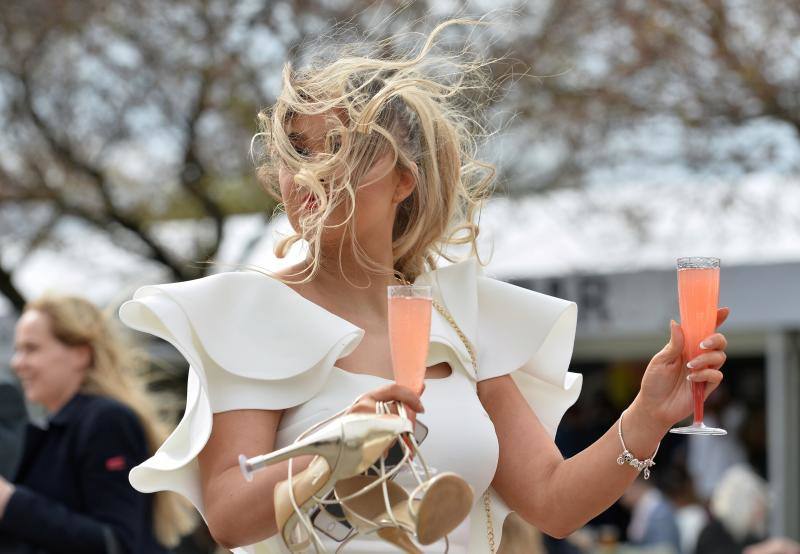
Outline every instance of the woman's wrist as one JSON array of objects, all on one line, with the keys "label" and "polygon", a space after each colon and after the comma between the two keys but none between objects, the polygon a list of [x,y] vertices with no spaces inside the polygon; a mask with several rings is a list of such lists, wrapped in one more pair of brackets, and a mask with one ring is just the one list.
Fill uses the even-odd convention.
[{"label": "woman's wrist", "polygon": [[652,412],[635,400],[626,410],[622,430],[627,447],[638,459],[645,459],[652,455],[661,440],[667,433],[670,427],[653,416]]},{"label": "woman's wrist", "polygon": [[659,418],[657,412],[650,407],[646,407],[638,395],[626,410],[626,419],[630,413],[631,420],[635,420],[637,426],[652,434],[662,437],[669,431],[673,423],[665,421],[661,418]]}]

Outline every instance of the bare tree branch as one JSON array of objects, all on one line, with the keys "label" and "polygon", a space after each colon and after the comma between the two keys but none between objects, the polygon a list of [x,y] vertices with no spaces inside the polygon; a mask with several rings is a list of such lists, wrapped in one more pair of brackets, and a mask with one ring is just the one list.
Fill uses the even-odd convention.
[{"label": "bare tree branch", "polygon": [[[23,99],[27,114],[43,138],[57,157],[68,166],[88,178],[95,186],[101,197],[109,219],[132,233],[148,247],[152,253],[154,259],[168,268],[178,280],[187,280],[190,276],[178,262],[152,237],[147,232],[140,223],[117,208],[110,194],[109,184],[101,171],[78,157],[68,145],[56,138],[54,132],[38,114],[33,104],[32,95],[29,80],[26,75],[20,75],[20,81],[24,90]],[[87,211],[74,206],[63,205],[62,208],[79,217],[83,217],[95,224],[99,219],[89,216]]]},{"label": "bare tree branch", "polygon": [[12,274],[0,265],[0,292],[11,304],[18,313],[21,313],[25,305],[26,301],[24,297],[17,287],[14,284],[12,278]]}]

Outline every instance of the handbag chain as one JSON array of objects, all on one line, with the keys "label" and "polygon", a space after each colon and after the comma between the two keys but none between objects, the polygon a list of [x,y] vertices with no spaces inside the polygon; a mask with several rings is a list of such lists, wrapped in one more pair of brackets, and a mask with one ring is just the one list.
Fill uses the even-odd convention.
[{"label": "handbag chain", "polygon": [[[451,325],[466,348],[470,357],[477,382],[478,376],[477,358],[471,344],[452,316],[446,308],[433,298],[432,303],[434,307],[448,322]],[[490,554],[495,554],[496,550],[493,521],[489,491],[488,488],[483,494],[483,503],[486,516],[486,526],[488,543],[490,550]]]},{"label": "handbag chain", "polygon": [[[469,355],[477,383],[478,377],[478,371],[477,358],[474,349],[466,336],[456,322],[448,310],[436,299],[432,299],[432,305],[437,311],[452,327],[466,348]],[[496,554],[495,538],[490,497],[488,487],[483,496],[483,503],[486,516],[486,521],[487,539],[490,550],[490,554]],[[405,285],[410,286],[413,284],[404,279],[400,279]]]}]

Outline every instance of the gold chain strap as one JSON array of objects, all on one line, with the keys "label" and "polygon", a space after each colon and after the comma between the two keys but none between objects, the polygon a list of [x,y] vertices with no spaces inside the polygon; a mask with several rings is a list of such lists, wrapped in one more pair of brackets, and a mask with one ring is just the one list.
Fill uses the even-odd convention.
[{"label": "gold chain strap", "polygon": [[[474,350],[470,342],[447,309],[440,303],[436,299],[432,299],[432,305],[443,318],[451,325],[466,348],[469,354],[476,380],[478,379],[478,371],[477,358]],[[496,552],[494,529],[489,491],[487,489],[483,495],[483,502],[486,515],[486,519],[487,539],[490,550],[490,554],[495,554]],[[406,287],[413,285],[405,279],[400,279]]]},{"label": "gold chain strap", "polygon": [[495,554],[496,550],[495,543],[495,539],[492,514],[489,493],[487,488],[483,495],[483,500],[486,516],[487,538],[491,554]]},{"label": "gold chain strap", "polygon": [[471,344],[454,319],[447,309],[434,299],[432,303],[434,307],[448,322],[451,325],[466,348],[470,357],[476,379],[476,381],[478,377],[477,360],[476,355]]}]

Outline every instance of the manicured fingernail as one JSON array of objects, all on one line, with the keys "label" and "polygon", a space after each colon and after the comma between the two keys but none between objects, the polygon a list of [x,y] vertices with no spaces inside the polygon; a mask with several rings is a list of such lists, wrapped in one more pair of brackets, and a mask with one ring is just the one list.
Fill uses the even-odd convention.
[{"label": "manicured fingernail", "polygon": [[697,364],[693,361],[691,361],[686,364],[686,365],[688,368],[693,369],[695,368]]},{"label": "manicured fingernail", "polygon": [[693,374],[690,374],[686,376],[687,381],[693,382],[695,379]]},{"label": "manicured fingernail", "polygon": [[706,340],[706,341],[701,342],[699,346],[703,349],[710,349],[713,345],[714,344],[710,341]]}]

